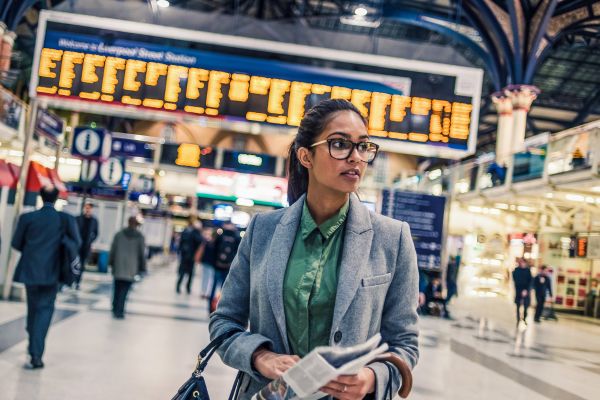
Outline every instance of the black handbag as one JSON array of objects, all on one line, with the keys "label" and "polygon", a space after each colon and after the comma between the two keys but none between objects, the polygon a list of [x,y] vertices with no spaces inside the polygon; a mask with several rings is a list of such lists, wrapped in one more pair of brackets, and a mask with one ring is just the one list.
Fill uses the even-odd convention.
[{"label": "black handbag", "polygon": [[[205,380],[202,374],[210,359],[221,344],[232,336],[237,333],[243,332],[243,330],[232,330],[219,336],[212,341],[199,353],[197,363],[194,371],[191,376],[179,389],[175,395],[171,400],[210,400]],[[231,391],[229,396],[229,400],[236,400],[241,386],[241,380],[244,372],[239,371],[236,377]]]},{"label": "black handbag", "polygon": [[68,226],[69,222],[68,220],[69,216],[61,212],[59,214],[61,222],[61,240],[59,250],[59,282],[69,286],[76,282],[81,274],[83,260],[80,260],[79,253],[79,247],[75,240],[73,240],[69,234]]}]

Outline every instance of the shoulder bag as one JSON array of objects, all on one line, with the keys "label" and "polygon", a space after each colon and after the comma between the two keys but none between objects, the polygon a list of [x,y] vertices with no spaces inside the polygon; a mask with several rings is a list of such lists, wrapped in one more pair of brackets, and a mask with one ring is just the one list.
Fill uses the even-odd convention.
[{"label": "shoulder bag", "polygon": [[59,282],[69,286],[73,284],[81,274],[82,265],[79,256],[79,249],[77,243],[69,236],[68,229],[68,216],[59,211],[59,215],[61,222],[61,241],[59,247]]},{"label": "shoulder bag", "polygon": [[[243,332],[242,330],[231,330],[219,336],[212,341],[199,353],[197,363],[194,371],[191,376],[179,389],[175,395],[171,400],[210,400],[205,380],[202,374],[210,359],[221,344],[235,334]],[[239,393],[243,373],[240,371],[237,375],[229,396],[229,400],[235,400]]]}]

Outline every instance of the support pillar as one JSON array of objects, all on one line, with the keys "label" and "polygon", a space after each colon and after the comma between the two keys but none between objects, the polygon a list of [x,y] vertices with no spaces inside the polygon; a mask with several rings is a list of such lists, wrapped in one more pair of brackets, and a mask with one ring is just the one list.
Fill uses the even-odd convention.
[{"label": "support pillar", "polygon": [[0,31],[2,31],[2,40],[0,48],[0,74],[5,74],[9,72],[11,62],[12,52],[14,44],[16,37],[16,33],[8,30],[4,27],[0,27]]},{"label": "support pillar", "polygon": [[524,145],[526,129],[527,115],[533,102],[541,91],[537,87],[530,85],[512,85],[505,88],[505,94],[512,100],[513,110],[512,154],[513,153],[524,151]]},{"label": "support pillar", "polygon": [[[35,128],[38,110],[38,104],[37,99],[33,98],[30,102],[27,115],[25,135],[23,149],[23,158],[19,178],[17,185],[14,207],[13,227],[16,227],[23,205],[26,193],[26,186],[30,163],[31,154],[33,150],[33,135]],[[14,263],[14,251],[11,246],[8,253],[8,263],[5,265],[4,284],[2,295],[3,300],[9,299],[12,287],[14,269],[16,265]]]},{"label": "support pillar", "polygon": [[513,106],[512,99],[503,92],[497,92],[492,95],[492,99],[496,107],[498,114],[498,122],[496,140],[496,164],[503,166],[507,165],[508,160],[511,154],[512,147],[511,146],[513,131]]}]

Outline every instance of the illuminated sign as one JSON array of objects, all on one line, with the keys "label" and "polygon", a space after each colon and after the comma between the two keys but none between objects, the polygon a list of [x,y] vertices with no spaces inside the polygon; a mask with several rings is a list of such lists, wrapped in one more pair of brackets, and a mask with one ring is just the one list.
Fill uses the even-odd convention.
[{"label": "illuminated sign", "polygon": [[263,205],[267,205],[279,207],[287,205],[287,179],[278,177],[254,175],[229,171],[215,170],[202,168],[198,170],[198,177],[197,196],[206,198],[210,198],[220,200],[235,201],[239,199],[251,200],[256,204]]},{"label": "illuminated sign", "polygon": [[252,166],[259,167],[262,165],[263,161],[262,157],[251,154],[239,154],[237,159],[239,164],[247,165]]},{"label": "illuminated sign", "polygon": [[225,170],[264,175],[276,175],[277,157],[264,154],[257,154],[227,150],[223,151],[222,163],[219,167]]},{"label": "illuminated sign", "polygon": [[240,38],[195,32],[171,38],[180,40],[170,47],[162,46],[158,40],[146,32],[156,32],[156,26],[128,22],[128,32],[119,31],[122,21],[51,13],[42,13],[46,27],[32,78],[31,95],[48,97],[64,105],[75,100],[88,102],[88,106],[138,107],[146,110],[183,113],[188,115],[257,122],[280,126],[297,127],[308,109],[325,98],[340,98],[352,101],[367,120],[370,134],[389,143],[414,144],[415,153],[424,154],[426,148],[449,149],[447,155],[462,156],[474,150],[482,74],[480,70],[382,57],[343,52],[285,44],[285,52],[280,43],[254,40],[254,48],[244,47],[243,52],[235,49]]},{"label": "illuminated sign", "polygon": [[196,144],[182,143],[184,144],[163,144],[161,153],[160,162],[162,164],[193,168],[206,167],[210,168],[214,167],[215,157],[215,153],[212,148],[208,147],[204,148]]},{"label": "illuminated sign", "polygon": [[176,165],[196,168],[200,167],[201,163],[200,164],[201,150],[199,145],[193,144],[181,144],[178,148],[178,155],[175,161]]}]

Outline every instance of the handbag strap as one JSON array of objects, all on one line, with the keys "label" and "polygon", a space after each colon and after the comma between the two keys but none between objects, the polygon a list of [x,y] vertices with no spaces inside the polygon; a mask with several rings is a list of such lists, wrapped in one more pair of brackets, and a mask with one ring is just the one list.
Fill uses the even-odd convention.
[{"label": "handbag strap", "polygon": [[240,328],[235,328],[220,335],[214,339],[202,350],[200,352],[198,356],[198,362],[196,368],[196,373],[200,373],[204,370],[210,359],[215,352],[224,342],[235,334],[240,333],[245,331]]},{"label": "handbag strap", "polygon": [[227,400],[236,400],[238,397],[239,393],[241,389],[241,383],[243,375],[243,371],[238,371],[238,372],[234,381],[234,383],[229,396]]}]

